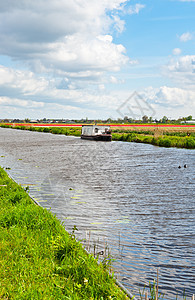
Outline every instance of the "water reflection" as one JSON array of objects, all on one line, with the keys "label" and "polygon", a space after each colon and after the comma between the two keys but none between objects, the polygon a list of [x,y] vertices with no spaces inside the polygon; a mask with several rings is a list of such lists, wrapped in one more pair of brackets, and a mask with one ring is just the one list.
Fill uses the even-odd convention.
[{"label": "water reflection", "polygon": [[[157,267],[160,267],[160,291],[166,294],[166,299],[174,299],[176,294],[182,295],[185,288],[186,295],[190,296],[195,291],[195,242],[194,201],[195,197],[194,180],[194,150],[160,148],[149,145],[117,142],[105,143],[82,140],[78,138],[4,129],[0,129],[0,150],[6,157],[0,158],[1,165],[11,168],[10,173],[22,186],[29,185],[31,194],[42,206],[52,210],[64,223],[67,230],[71,231],[75,224],[79,230],[78,238],[93,251],[95,243],[97,252],[103,250],[108,246],[115,260],[114,264],[115,272],[125,286],[134,292],[139,293],[139,288],[142,288],[156,277]],[[184,164],[188,164],[188,168],[183,168]],[[182,168],[178,169],[179,164]]]}]

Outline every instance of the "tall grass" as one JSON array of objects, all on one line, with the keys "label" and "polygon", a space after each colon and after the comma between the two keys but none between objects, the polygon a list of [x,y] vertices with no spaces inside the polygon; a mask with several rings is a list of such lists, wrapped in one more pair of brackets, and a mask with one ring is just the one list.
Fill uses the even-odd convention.
[{"label": "tall grass", "polygon": [[113,278],[109,275],[106,265],[98,264],[96,259],[86,253],[80,243],[75,240],[74,231],[71,235],[67,233],[59,220],[48,211],[34,204],[26,192],[9,178],[4,170],[0,167],[0,244],[1,248],[0,255],[0,299],[61,299],[126,299],[124,293],[116,286]]}]

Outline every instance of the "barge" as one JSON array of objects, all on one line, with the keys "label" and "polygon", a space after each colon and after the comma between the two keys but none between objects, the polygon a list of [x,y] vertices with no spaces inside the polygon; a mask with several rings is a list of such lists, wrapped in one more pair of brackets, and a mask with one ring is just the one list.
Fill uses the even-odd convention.
[{"label": "barge", "polygon": [[82,128],[81,138],[84,139],[86,139],[98,141],[111,141],[112,139],[111,131],[110,126],[96,125],[83,125]]}]

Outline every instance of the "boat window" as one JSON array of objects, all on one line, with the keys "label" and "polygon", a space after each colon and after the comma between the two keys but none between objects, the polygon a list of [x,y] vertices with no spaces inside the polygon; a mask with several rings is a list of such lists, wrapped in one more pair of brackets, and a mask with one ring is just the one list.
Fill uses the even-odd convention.
[{"label": "boat window", "polygon": [[95,128],[95,133],[98,133],[98,128]]}]

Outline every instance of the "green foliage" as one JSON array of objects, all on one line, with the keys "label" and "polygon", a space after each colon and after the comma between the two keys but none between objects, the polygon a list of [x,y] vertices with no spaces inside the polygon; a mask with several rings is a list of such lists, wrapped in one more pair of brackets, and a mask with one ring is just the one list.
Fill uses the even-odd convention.
[{"label": "green foliage", "polygon": [[50,129],[48,127],[44,127],[43,130],[43,132],[48,133],[50,132]]},{"label": "green foliage", "polygon": [[61,134],[62,132],[61,128],[57,127],[51,127],[50,130],[51,133],[54,134]]},{"label": "green foliage", "polygon": [[1,124],[0,127],[5,128],[12,128],[12,126],[11,125]]},{"label": "green foliage", "polygon": [[159,146],[167,147],[171,147],[171,139],[169,138],[162,138],[164,137],[160,138],[159,139],[157,142]]},{"label": "green foliage", "polygon": [[28,130],[31,131],[36,131],[36,128],[32,126],[30,126]]},{"label": "green foliage", "polygon": [[56,134],[60,134],[76,136],[80,136],[81,134],[81,128],[79,127],[43,127],[25,126],[16,126],[6,125],[2,124],[1,127],[6,128],[10,128],[22,130],[36,131],[40,132]]},{"label": "green foliage", "polygon": [[195,149],[195,137],[190,137],[186,138],[186,148],[193,149]]}]

